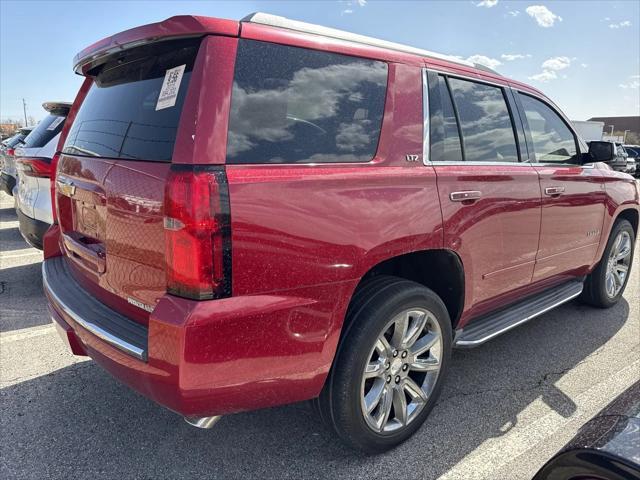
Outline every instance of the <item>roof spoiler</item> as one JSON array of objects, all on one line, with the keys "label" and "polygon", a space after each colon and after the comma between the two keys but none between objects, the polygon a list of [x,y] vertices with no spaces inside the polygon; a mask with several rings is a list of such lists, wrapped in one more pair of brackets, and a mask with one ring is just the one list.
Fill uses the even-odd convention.
[{"label": "roof spoiler", "polygon": [[50,102],[45,102],[41,105],[47,112],[52,113],[56,111],[66,110],[67,112],[71,109],[72,103],[68,102],[54,101],[48,101]]}]

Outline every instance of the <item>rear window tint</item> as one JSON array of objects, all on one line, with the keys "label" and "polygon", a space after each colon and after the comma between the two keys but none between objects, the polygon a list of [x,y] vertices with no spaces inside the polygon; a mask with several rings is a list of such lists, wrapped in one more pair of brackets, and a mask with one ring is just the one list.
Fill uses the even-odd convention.
[{"label": "rear window tint", "polygon": [[501,88],[454,78],[449,78],[449,83],[458,114],[463,137],[465,161],[488,162],[518,162],[518,155],[513,127],[507,105]]},{"label": "rear window tint", "polygon": [[376,151],[381,127],[387,83],[387,63],[337,54],[249,40],[241,40],[235,66],[227,149],[227,163],[304,163],[365,162],[371,160]]},{"label": "rear window tint", "polygon": [[432,111],[431,118],[431,161],[440,161],[457,162],[462,161],[462,153],[459,132],[454,110],[449,90],[447,86],[446,79],[442,76],[438,76],[437,86],[434,90],[431,99],[431,107]]},{"label": "rear window tint", "polygon": [[[113,158],[171,162],[181,112],[199,45],[200,39],[162,42],[133,49],[90,72],[96,78],[78,111],[64,146],[64,153]],[[177,96],[165,101],[167,90],[166,85],[172,87]],[[164,83],[165,87],[161,100],[160,96]]]},{"label": "rear window tint", "polygon": [[50,114],[37,124],[37,125],[24,139],[24,143],[22,146],[26,148],[38,148],[43,147],[62,130],[66,116],[60,115]]}]

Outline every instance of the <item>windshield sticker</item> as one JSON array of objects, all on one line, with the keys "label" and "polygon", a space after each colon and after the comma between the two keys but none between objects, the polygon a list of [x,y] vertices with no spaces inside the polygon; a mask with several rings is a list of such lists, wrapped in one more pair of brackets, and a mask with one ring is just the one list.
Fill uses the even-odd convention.
[{"label": "windshield sticker", "polygon": [[156,106],[155,111],[175,106],[179,89],[185,68],[186,64],[170,69],[166,71],[162,86]]},{"label": "windshield sticker", "polygon": [[47,130],[50,131],[55,130],[55,129],[60,123],[64,121],[65,117],[56,117],[51,123],[48,127]]}]

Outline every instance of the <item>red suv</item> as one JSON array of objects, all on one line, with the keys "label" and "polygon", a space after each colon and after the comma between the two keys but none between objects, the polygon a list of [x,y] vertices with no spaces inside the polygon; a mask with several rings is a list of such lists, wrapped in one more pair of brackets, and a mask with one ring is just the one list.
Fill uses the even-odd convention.
[{"label": "red suv", "polygon": [[577,296],[598,307],[610,307],[620,299],[631,267],[639,213],[639,190],[633,178],[604,166],[608,150],[584,143],[558,108],[539,91],[478,66],[427,51],[264,14],[253,14],[240,22],[184,15],[119,33],[87,48],[75,58],[75,70],[86,77],[63,130],[54,193],[57,222],[45,236],[44,286],[53,318],[76,355],[88,355],[122,382],[201,427],[213,426],[220,415],[312,399],[320,416],[348,444],[374,453],[393,447],[418,429],[436,401],[449,365],[451,348],[476,346]]}]

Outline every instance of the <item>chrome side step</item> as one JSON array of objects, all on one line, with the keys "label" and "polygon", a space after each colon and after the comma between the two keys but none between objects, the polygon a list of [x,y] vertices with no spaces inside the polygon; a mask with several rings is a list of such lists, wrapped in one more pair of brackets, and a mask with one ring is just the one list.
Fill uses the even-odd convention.
[{"label": "chrome side step", "polygon": [[463,329],[457,331],[454,341],[454,348],[470,348],[478,346],[574,298],[581,294],[584,282],[576,280],[551,288],[517,303],[503,310],[486,315],[473,320]]}]

